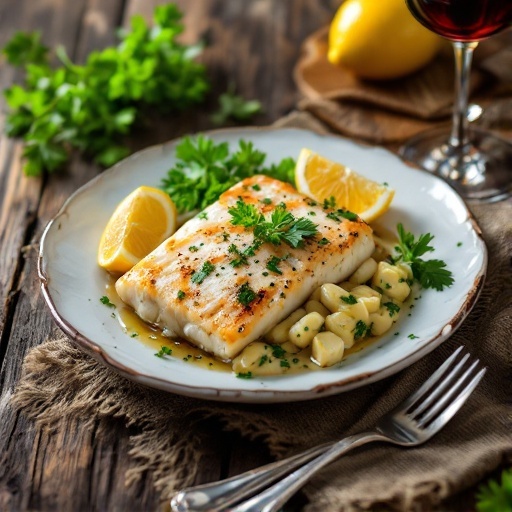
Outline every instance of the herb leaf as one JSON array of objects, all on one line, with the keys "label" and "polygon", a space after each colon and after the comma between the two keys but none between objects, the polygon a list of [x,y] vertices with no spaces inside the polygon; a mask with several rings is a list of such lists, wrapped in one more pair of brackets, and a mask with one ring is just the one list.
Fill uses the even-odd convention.
[{"label": "herb leaf", "polygon": [[194,273],[191,278],[191,281],[196,284],[200,284],[212,273],[215,268],[215,265],[208,261],[204,262],[200,270]]},{"label": "herb leaf", "polygon": [[503,511],[503,512],[512,510],[512,467],[503,471],[501,475],[501,484],[494,480],[490,480],[487,484],[483,484],[478,488],[476,508],[478,512],[490,512]]},{"label": "herb leaf", "polygon": [[394,263],[402,261],[410,264],[415,279],[425,288],[433,288],[439,291],[452,285],[454,281],[452,272],[447,269],[444,261],[436,259],[428,260],[424,260],[419,257],[429,252],[434,251],[434,247],[428,244],[433,240],[434,236],[429,233],[420,235],[417,241],[413,234],[406,231],[400,222],[397,226],[397,230],[399,238],[399,245],[394,248],[399,255],[393,258]]},{"label": "herb leaf", "polygon": [[245,373],[243,372],[237,373],[236,377],[242,379],[252,379],[253,377],[252,371],[251,373],[250,371]]},{"label": "herb leaf", "polygon": [[344,302],[350,305],[356,304],[357,302],[357,301],[356,297],[351,294],[347,295],[349,296],[342,296],[341,299]]},{"label": "herb leaf", "polygon": [[237,295],[237,299],[239,303],[246,307],[250,305],[250,303],[254,301],[258,295],[250,287],[247,281],[241,285],[238,291]]},{"label": "herb leaf", "polygon": [[162,346],[160,350],[156,353],[154,355],[161,358],[165,356],[163,355],[172,355],[172,350],[171,348],[166,346]]},{"label": "herb leaf", "polygon": [[400,307],[396,304],[392,302],[385,302],[387,303],[383,303],[383,306],[387,308],[389,313],[389,316],[392,317],[396,314],[398,314],[400,310]]},{"label": "herb leaf", "polygon": [[110,300],[107,296],[103,296],[100,298],[100,302],[110,308],[116,308],[116,305],[110,301]]},{"label": "herb leaf", "polygon": [[354,339],[356,340],[365,337],[369,330],[370,330],[366,323],[362,320],[358,320],[355,327],[354,332]]},{"label": "herb leaf", "polygon": [[210,117],[214,124],[220,125],[231,119],[238,121],[246,121],[262,111],[262,107],[260,102],[256,100],[246,100],[241,96],[237,95],[230,91],[229,91],[219,96],[219,109]]}]

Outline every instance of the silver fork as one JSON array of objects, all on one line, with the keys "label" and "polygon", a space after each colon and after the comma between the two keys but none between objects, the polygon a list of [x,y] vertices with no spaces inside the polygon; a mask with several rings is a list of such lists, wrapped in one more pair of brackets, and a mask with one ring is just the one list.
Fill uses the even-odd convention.
[{"label": "silver fork", "polygon": [[[334,443],[327,443],[291,457],[222,481],[189,488],[181,491],[172,498],[171,505],[173,512],[220,512],[226,510],[233,512],[275,512],[318,471],[351,449],[373,441],[381,441],[407,447],[420,445],[428,440],[446,425],[464,403],[479,383],[485,372],[485,368],[478,370],[479,359],[469,364],[469,353],[458,359],[463,347],[459,347],[417,391],[378,421],[373,431],[353,435]],[[287,473],[291,473],[287,477],[255,496],[254,494]],[[228,508],[234,503],[238,503],[247,496],[253,497],[233,508]]]}]

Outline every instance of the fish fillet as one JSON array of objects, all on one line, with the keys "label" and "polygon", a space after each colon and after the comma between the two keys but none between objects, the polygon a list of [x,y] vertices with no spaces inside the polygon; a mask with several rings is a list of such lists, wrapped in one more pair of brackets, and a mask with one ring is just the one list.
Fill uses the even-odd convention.
[{"label": "fish fillet", "polygon": [[[231,360],[248,344],[262,336],[304,302],[317,287],[327,282],[337,283],[349,276],[372,253],[374,246],[371,228],[361,220],[332,219],[326,216],[331,212],[295,190],[292,186],[265,176],[254,176],[237,184],[227,191],[201,214],[190,220],[175,233],[116,282],[116,290],[123,301],[132,307],[142,319],[168,331],[170,335],[181,337],[224,360]],[[254,235],[251,229],[233,225],[228,209],[236,205],[238,199],[256,206],[267,218],[280,202],[297,218],[305,217],[317,224],[318,235],[305,239],[304,247],[293,248],[283,242],[278,246],[265,242],[245,264],[234,266],[233,244],[240,251],[254,243]],[[240,299],[240,292],[249,288],[255,292],[254,300],[245,305]],[[266,267],[272,257],[282,258],[278,266],[280,274]]]}]

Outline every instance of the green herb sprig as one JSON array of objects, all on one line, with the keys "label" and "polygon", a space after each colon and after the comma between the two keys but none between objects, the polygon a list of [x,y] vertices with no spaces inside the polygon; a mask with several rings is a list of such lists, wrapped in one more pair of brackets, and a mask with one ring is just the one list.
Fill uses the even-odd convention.
[{"label": "green herb sprig", "polygon": [[266,155],[255,148],[252,142],[241,140],[235,151],[231,152],[227,142],[216,143],[210,138],[200,135],[194,138],[186,137],[176,146],[176,154],[177,162],[167,173],[162,182],[161,187],[170,195],[180,213],[196,210],[201,210],[216,201],[222,193],[243,179],[259,174],[267,175],[286,182],[293,183],[295,163],[292,158],[285,158],[277,164],[264,166]]},{"label": "green herb sprig", "polygon": [[392,258],[393,263],[397,263],[402,262],[410,264],[414,277],[420,284],[424,288],[433,288],[439,291],[452,285],[454,281],[452,272],[447,269],[444,261],[437,259],[425,260],[421,258],[424,254],[436,250],[429,244],[435,237],[429,233],[420,235],[417,240],[412,233],[406,231],[400,222],[397,226],[397,230],[399,238],[399,245],[394,248],[399,255]]},{"label": "green herb sprig", "polygon": [[219,108],[211,117],[211,119],[214,124],[221,125],[230,120],[241,121],[248,121],[254,116],[262,111],[262,104],[257,100],[245,100],[242,96],[234,94],[232,90],[230,90],[219,96]]},{"label": "green herb sprig", "polygon": [[512,512],[512,467],[503,471],[501,475],[501,481],[499,484],[496,480],[491,480],[487,483],[480,486],[478,490],[476,508],[478,512]]},{"label": "green herb sprig", "polygon": [[229,208],[228,213],[232,216],[231,223],[237,226],[243,226],[246,228],[253,229],[255,240],[262,242],[268,242],[274,245],[279,245],[283,242],[294,248],[300,247],[303,245],[306,238],[314,237],[318,232],[317,227],[311,220],[304,217],[296,218],[279,204],[267,219],[253,204],[247,204],[243,200],[239,199],[234,207]]},{"label": "green herb sprig", "polygon": [[24,85],[14,85],[4,91],[10,111],[7,118],[6,131],[11,137],[23,137],[25,144],[23,155],[25,159],[24,171],[27,175],[38,176],[44,171],[53,172],[61,169],[68,160],[70,149],[77,149],[91,156],[101,165],[110,166],[130,153],[124,142],[125,137],[141,117],[141,109],[146,106],[158,106],[159,110],[180,110],[202,101],[209,87],[204,66],[193,59],[201,52],[201,45],[187,46],[177,42],[176,37],[183,31],[182,14],[173,3],[156,7],[153,17],[154,26],[150,28],[141,15],[132,16],[130,29],[119,31],[120,42],[118,46],[91,53],[83,66],[72,63],[62,46],[54,52],[60,64],[56,69],[50,66],[49,49],[40,43],[40,34],[17,32],[2,50],[10,64],[25,69]]}]

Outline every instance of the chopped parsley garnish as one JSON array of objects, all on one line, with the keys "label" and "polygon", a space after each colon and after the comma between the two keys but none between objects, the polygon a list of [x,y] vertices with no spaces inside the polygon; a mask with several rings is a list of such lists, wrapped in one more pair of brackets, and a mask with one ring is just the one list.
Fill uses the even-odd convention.
[{"label": "chopped parsley garnish", "polygon": [[264,364],[268,361],[268,356],[265,354],[261,356],[259,361],[258,366],[262,366]]},{"label": "chopped parsley garnish", "polygon": [[268,205],[272,204],[272,200],[271,199],[267,197],[267,198],[262,199],[261,202],[266,205]]},{"label": "chopped parsley garnish", "polygon": [[457,245],[457,247],[460,247],[464,244],[462,242],[458,242]]},{"label": "chopped parsley garnish", "polygon": [[338,222],[341,222],[343,218],[351,221],[355,221],[359,219],[358,218],[357,214],[345,209],[338,209],[334,211],[327,214],[327,218],[329,218]]},{"label": "chopped parsley garnish", "polygon": [[250,288],[250,285],[246,282],[240,286],[239,291],[238,289],[237,299],[239,303],[246,307],[255,300],[257,296],[256,292]]},{"label": "chopped parsley garnish", "polygon": [[318,245],[322,246],[325,245],[329,244],[331,242],[326,238],[324,237],[318,241]]},{"label": "chopped parsley garnish", "polygon": [[237,373],[236,377],[242,379],[252,379],[253,377],[253,376],[252,372],[248,371],[250,372],[242,373],[244,372]]},{"label": "chopped parsley garnish", "polygon": [[254,184],[253,186],[252,184],[252,189],[256,191],[260,191],[261,189],[260,185],[258,184]]},{"label": "chopped parsley garnish", "polygon": [[242,251],[240,251],[236,245],[231,243],[228,248],[228,252],[237,256],[237,257],[230,261],[230,265],[234,267],[239,267],[237,266],[248,264],[247,258],[255,255],[256,250],[260,247],[261,243],[257,241],[254,244],[249,246]]},{"label": "chopped parsley garnish", "polygon": [[347,295],[349,296],[343,296],[342,295],[341,300],[347,304],[352,305],[357,303],[357,301],[356,297],[351,294]]},{"label": "chopped parsley garnish", "polygon": [[286,360],[281,360],[280,363],[280,367],[286,368],[290,368],[290,363]]},{"label": "chopped parsley garnish", "polygon": [[131,335],[132,338],[134,338],[140,335],[138,334],[140,333],[134,332],[132,332]]},{"label": "chopped parsley garnish", "polygon": [[392,317],[396,314],[398,314],[400,310],[400,307],[392,302],[385,302],[387,303],[383,303],[383,306],[387,308],[389,313],[389,316]]},{"label": "chopped parsley garnish", "polygon": [[428,244],[433,240],[434,236],[429,233],[420,235],[417,240],[412,233],[406,231],[400,222],[397,226],[399,238],[399,245],[394,248],[398,253],[397,257],[392,258],[393,263],[403,262],[410,264],[414,277],[420,284],[424,288],[433,288],[439,291],[452,285],[454,281],[452,272],[446,269],[446,262],[437,259],[425,260],[421,258],[425,253],[434,251],[434,247]]},{"label": "chopped parsley garnish", "polygon": [[160,350],[156,353],[154,355],[161,358],[165,356],[163,355],[172,355],[172,350],[170,347],[166,346],[162,346]]},{"label": "chopped parsley garnish", "polygon": [[186,297],[186,293],[184,291],[180,290],[177,293],[177,298],[178,300],[182,300]]},{"label": "chopped parsley garnish", "polygon": [[369,329],[367,325],[364,321],[360,320],[356,323],[356,325],[354,331],[354,339],[359,339],[365,336],[369,330]]},{"label": "chopped parsley garnish", "polygon": [[242,199],[238,199],[235,207],[229,208],[228,213],[232,216],[231,223],[237,226],[242,226],[253,229],[255,241],[272,243],[274,245],[279,245],[284,242],[294,248],[302,246],[305,238],[314,237],[317,233],[317,225],[305,217],[297,218],[280,206],[276,207],[267,219],[254,205],[245,203]]},{"label": "chopped parsley garnish", "polygon": [[198,247],[193,245],[194,246],[190,246],[189,249],[192,252],[196,252],[200,249]]},{"label": "chopped parsley garnish", "polygon": [[100,298],[100,302],[110,308],[116,308],[116,305],[110,301],[108,297],[107,296],[103,296]]},{"label": "chopped parsley garnish", "polygon": [[270,347],[272,351],[272,356],[278,359],[282,359],[286,355],[286,351],[279,345],[270,345]]},{"label": "chopped parsley garnish", "polygon": [[412,340],[412,339],[416,339],[419,337],[415,335],[411,333],[411,335],[410,333],[407,337]]},{"label": "chopped parsley garnish", "polygon": [[208,218],[207,212],[203,212],[205,211],[202,212],[198,214],[198,218],[202,220],[207,220]]},{"label": "chopped parsley garnish", "polygon": [[332,209],[336,208],[336,200],[334,196],[330,196],[328,199],[324,199],[323,204],[323,209]]},{"label": "chopped parsley garnish", "polygon": [[230,261],[230,265],[234,267],[247,264],[248,263],[247,258],[247,256],[242,253],[236,246],[235,244],[230,244],[229,248],[228,246],[228,251],[230,254],[234,254],[238,257]]},{"label": "chopped parsley garnish", "polygon": [[286,258],[280,258],[276,256],[271,256],[271,258],[267,261],[266,268],[271,271],[280,275],[282,275],[282,271],[278,268],[279,263]]},{"label": "chopped parsley garnish", "polygon": [[206,261],[203,265],[199,271],[194,273],[191,278],[192,282],[196,284],[200,284],[205,280],[208,275],[212,273],[215,268],[215,265],[208,261]]}]

